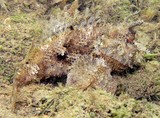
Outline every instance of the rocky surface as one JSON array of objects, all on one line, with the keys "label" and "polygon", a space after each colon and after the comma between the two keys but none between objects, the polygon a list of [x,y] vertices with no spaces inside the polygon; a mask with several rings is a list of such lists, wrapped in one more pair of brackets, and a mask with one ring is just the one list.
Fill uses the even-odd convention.
[{"label": "rocky surface", "polygon": [[[137,1],[127,0],[114,0],[108,1],[104,0],[86,1],[81,0],[69,1],[64,0],[46,1],[41,0],[33,1],[8,1],[0,0],[0,89],[0,108],[1,106],[0,116],[5,117],[50,117],[78,117],[142,117],[159,117],[159,107],[160,91],[159,76],[160,47],[159,42],[160,36],[159,23],[160,17],[158,0]],[[13,77],[18,83],[13,85],[18,87],[23,86],[18,93],[16,98],[17,106],[16,114],[11,112],[11,99],[13,89],[12,87]],[[143,24],[133,29],[135,30],[130,29],[136,21],[140,21],[143,20]],[[108,92],[112,92],[111,96]],[[18,71],[20,74],[16,75]],[[65,85],[67,87],[61,87]]]}]

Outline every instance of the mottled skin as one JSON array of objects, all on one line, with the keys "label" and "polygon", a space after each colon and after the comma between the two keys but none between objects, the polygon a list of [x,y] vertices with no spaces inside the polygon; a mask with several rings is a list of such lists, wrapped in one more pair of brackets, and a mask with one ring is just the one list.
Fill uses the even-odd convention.
[{"label": "mottled skin", "polygon": [[[60,76],[65,74],[68,75],[69,71],[69,67],[72,66],[73,62],[84,55],[89,55],[96,58],[102,58],[105,62],[105,64],[110,71],[107,71],[107,74],[110,75],[110,72],[114,70],[116,71],[120,71],[132,66],[133,65],[132,61],[135,51],[136,53],[134,44],[130,44],[134,42],[132,41],[128,42],[129,37],[117,35],[116,37],[113,36],[115,39],[110,40],[112,39],[106,38],[102,40],[101,39],[102,35],[104,35],[106,31],[104,27],[88,27],[84,28],[80,28],[79,30],[68,30],[64,32],[66,33],[62,33],[57,37],[53,37],[52,40],[45,44],[44,44],[37,48],[32,49],[29,53],[25,60],[24,60],[22,65],[17,73],[14,78],[13,87],[14,85],[13,94],[13,109],[15,108],[15,104],[17,100],[16,95],[17,97],[17,92],[19,88],[30,83],[30,82],[37,81],[53,76],[56,77],[56,76]],[[105,43],[99,46],[97,43],[99,40],[103,42],[104,40],[104,43],[107,39],[110,43],[105,44]],[[127,30],[126,34],[129,32],[131,36],[134,37],[135,33],[130,32]],[[99,69],[102,70],[106,70],[103,68]],[[122,52],[123,53],[119,54],[118,53],[122,51]],[[117,37],[120,36],[121,38]],[[102,82],[99,83],[103,83],[103,80]]]}]

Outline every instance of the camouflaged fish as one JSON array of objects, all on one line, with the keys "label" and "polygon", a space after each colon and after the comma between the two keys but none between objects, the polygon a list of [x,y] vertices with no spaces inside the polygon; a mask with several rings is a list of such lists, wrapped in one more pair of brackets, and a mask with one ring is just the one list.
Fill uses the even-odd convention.
[{"label": "camouflaged fish", "polygon": [[[108,89],[108,80],[112,81],[110,72],[115,71],[122,71],[134,65],[133,61],[136,51],[136,46],[134,45],[135,33],[132,28],[142,23],[138,23],[130,27],[123,28],[123,32],[117,25],[117,31],[113,28],[107,28],[110,26],[103,26],[105,27],[97,26],[92,26],[82,27],[78,29],[69,29],[61,33],[57,36],[52,37],[52,39],[46,43],[34,48],[29,52],[24,60],[22,65],[19,69],[14,78],[13,83],[14,88],[13,93],[13,101],[15,106],[16,101],[17,91],[22,87],[32,82],[37,81],[51,77],[60,77],[63,75],[67,75],[67,85],[74,85],[81,86],[84,90],[93,85]],[[86,74],[90,79],[88,80],[82,76]],[[87,82],[85,85],[85,80]]]}]

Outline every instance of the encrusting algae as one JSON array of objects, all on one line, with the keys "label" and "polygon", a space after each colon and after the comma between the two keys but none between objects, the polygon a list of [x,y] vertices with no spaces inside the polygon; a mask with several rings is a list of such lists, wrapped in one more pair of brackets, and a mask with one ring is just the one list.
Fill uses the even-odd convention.
[{"label": "encrusting algae", "polygon": [[[159,108],[160,102],[160,74],[159,70],[160,66],[160,22],[160,4],[159,0],[70,0],[23,0],[25,1],[15,0],[11,1],[7,0],[0,0],[0,60],[0,107],[0,117],[50,117],[63,117],[67,118],[78,117],[116,117],[139,117],[150,118],[154,117],[159,118],[160,116]],[[13,109],[15,112],[10,112],[11,104]],[[11,95],[13,104],[9,102]],[[141,22],[142,19],[145,23]]]}]

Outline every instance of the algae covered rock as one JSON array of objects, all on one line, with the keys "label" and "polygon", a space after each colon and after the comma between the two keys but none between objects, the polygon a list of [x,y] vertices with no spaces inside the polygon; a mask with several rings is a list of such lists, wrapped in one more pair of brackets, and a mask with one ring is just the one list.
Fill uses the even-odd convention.
[{"label": "algae covered rock", "polygon": [[71,87],[57,87],[51,92],[49,97],[46,97],[46,101],[43,105],[39,104],[40,105],[36,108],[41,107],[40,114],[43,114],[58,118],[63,117],[67,118],[74,117],[83,117],[87,118],[96,117],[127,117],[125,118],[132,117],[146,117],[144,118],[151,117],[159,117],[160,115],[159,108],[157,105],[149,103],[145,101],[137,101],[131,98],[130,98],[126,95],[121,95],[118,99],[116,98],[112,95],[104,91],[99,89],[95,90],[91,89],[86,91],[82,91],[78,89]]},{"label": "algae covered rock", "polygon": [[18,0],[8,1],[0,0],[0,66],[0,83],[4,83],[3,80],[11,82],[13,76],[13,94],[10,95],[12,89],[10,84],[8,89],[1,85],[0,94],[2,95],[0,104],[1,108],[0,117],[9,116],[9,97],[13,96],[13,108],[17,108],[17,117],[62,117],[66,118],[79,117],[89,118],[100,117],[113,117],[117,118],[140,117],[148,118],[156,117],[160,117],[159,109],[160,91],[160,66],[159,62],[160,45],[159,41],[160,35],[160,23],[159,0],[87,0],[44,0],[30,1],[26,0],[22,1]]}]

